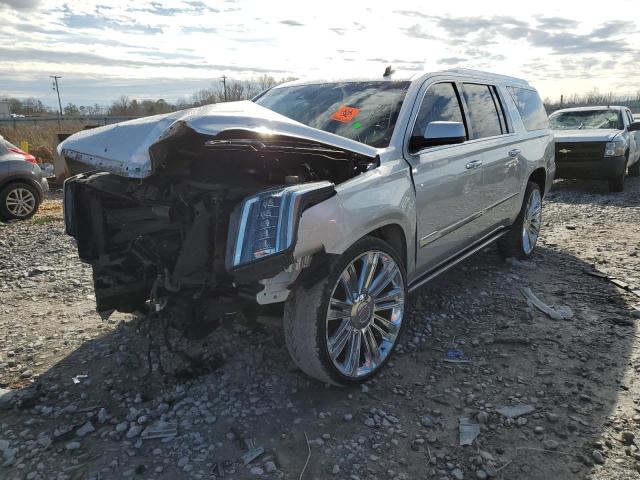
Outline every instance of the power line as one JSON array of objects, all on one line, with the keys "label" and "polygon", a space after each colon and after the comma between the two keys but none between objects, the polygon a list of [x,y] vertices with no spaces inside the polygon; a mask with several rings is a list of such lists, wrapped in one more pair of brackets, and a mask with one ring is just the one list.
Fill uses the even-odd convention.
[{"label": "power line", "polygon": [[58,79],[62,78],[61,76],[51,75],[52,76],[48,76],[53,79],[54,83],[53,84],[53,90],[55,90],[57,94],[59,106],[59,118],[60,120],[63,114],[62,111],[59,88]]},{"label": "power line", "polygon": [[226,75],[223,75],[221,78],[222,80],[224,92],[224,96],[225,102],[229,100],[227,100],[227,96],[226,79],[227,79]]}]

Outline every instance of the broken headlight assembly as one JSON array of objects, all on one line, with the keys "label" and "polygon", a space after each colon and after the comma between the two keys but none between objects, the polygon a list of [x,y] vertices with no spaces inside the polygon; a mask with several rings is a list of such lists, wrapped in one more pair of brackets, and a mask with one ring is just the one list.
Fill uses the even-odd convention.
[{"label": "broken headlight assembly", "polygon": [[322,181],[291,186],[283,188],[268,190],[246,198],[234,211],[229,231],[226,267],[231,271],[259,262],[282,257],[283,262],[278,262],[277,268],[285,267],[292,259],[286,254],[292,254],[296,239],[298,223],[302,212],[309,207],[331,197],[335,192],[333,182]]},{"label": "broken headlight assembly", "polygon": [[605,157],[619,156],[623,156],[625,153],[625,142],[619,140],[617,141],[607,142],[605,146]]}]

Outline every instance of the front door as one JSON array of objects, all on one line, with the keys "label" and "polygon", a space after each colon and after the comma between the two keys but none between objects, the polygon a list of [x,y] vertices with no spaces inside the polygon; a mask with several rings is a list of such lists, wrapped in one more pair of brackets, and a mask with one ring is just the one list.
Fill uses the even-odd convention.
[{"label": "front door", "polygon": [[[410,152],[410,160],[416,191],[417,225],[417,275],[426,272],[468,244],[475,236],[477,214],[483,207],[479,204],[483,177],[482,161],[474,156],[475,147],[470,144],[462,144],[431,147],[415,152]],[[450,121],[466,123],[457,87],[454,82],[438,82],[428,86],[421,103],[412,132],[412,136],[421,136],[429,123],[435,121]]]}]

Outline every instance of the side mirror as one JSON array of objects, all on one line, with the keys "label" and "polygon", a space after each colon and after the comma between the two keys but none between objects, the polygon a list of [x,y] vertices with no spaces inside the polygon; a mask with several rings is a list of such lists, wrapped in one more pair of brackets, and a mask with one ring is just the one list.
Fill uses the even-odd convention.
[{"label": "side mirror", "polygon": [[425,130],[422,137],[417,136],[413,136],[410,141],[410,146],[413,151],[416,151],[426,147],[465,143],[466,139],[466,133],[464,124],[460,122],[439,121],[429,122]]},{"label": "side mirror", "polygon": [[627,128],[627,129],[629,132],[640,131],[640,122],[633,122],[635,123],[631,123]]}]

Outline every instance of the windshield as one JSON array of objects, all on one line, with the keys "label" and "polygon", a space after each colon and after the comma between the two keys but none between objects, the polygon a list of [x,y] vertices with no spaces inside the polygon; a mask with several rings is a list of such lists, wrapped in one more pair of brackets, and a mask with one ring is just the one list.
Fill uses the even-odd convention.
[{"label": "windshield", "polygon": [[369,82],[345,82],[284,87],[271,89],[257,99],[255,103],[309,126],[332,133],[376,147],[388,147],[403,100],[411,82],[371,81]]},{"label": "windshield", "polygon": [[551,128],[556,130],[579,129],[610,129],[623,130],[623,124],[620,112],[613,110],[588,110],[584,111],[570,111],[556,114],[549,117]]}]

